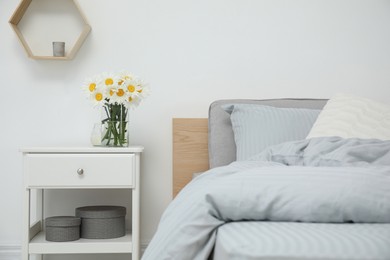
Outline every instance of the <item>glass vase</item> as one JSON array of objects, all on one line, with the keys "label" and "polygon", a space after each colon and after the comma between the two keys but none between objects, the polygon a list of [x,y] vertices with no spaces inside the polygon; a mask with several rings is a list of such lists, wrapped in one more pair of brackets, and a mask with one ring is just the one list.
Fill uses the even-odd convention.
[{"label": "glass vase", "polygon": [[129,145],[128,132],[128,109],[124,105],[118,104],[105,104],[102,109],[101,131],[101,146],[120,147],[126,147]]},{"label": "glass vase", "polygon": [[101,146],[101,135],[102,129],[100,121],[99,123],[95,123],[92,130],[91,134],[90,141],[93,146]]}]

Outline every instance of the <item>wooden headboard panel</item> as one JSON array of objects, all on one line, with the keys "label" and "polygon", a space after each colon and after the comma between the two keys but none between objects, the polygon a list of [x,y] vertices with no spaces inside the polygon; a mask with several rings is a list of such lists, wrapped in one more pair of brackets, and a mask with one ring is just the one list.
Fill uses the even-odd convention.
[{"label": "wooden headboard panel", "polygon": [[208,146],[208,118],[174,118],[172,122],[173,134],[173,196],[174,198],[186,184],[191,181],[193,172],[201,172],[209,169]]}]

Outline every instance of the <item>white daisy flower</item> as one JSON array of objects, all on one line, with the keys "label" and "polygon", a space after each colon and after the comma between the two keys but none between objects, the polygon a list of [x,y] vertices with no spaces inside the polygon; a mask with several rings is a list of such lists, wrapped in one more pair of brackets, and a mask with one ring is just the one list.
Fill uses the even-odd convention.
[{"label": "white daisy flower", "polygon": [[[104,74],[102,77],[99,85],[101,85],[101,87],[108,91],[109,94],[112,95],[112,93],[110,93],[110,90],[115,90],[117,87],[120,80],[120,79],[118,76],[111,73],[107,73],[109,74]],[[107,96],[108,98],[110,97],[108,96]]]},{"label": "white daisy flower", "polygon": [[89,95],[89,98],[94,105],[95,106],[99,105],[103,105],[105,101],[104,92],[99,88],[96,89],[96,90]]},{"label": "white daisy flower", "polygon": [[134,80],[130,80],[125,82],[127,102],[127,106],[130,107],[136,107],[140,103],[141,99],[137,90],[137,84]]},{"label": "white daisy flower", "polygon": [[136,89],[137,91],[139,96],[143,99],[149,96],[150,94],[150,89],[145,83],[140,80],[139,79]]},{"label": "white daisy flower", "polygon": [[107,88],[112,87],[118,84],[120,77],[119,76],[112,73],[104,73],[101,78],[101,82],[102,86],[106,87]]},{"label": "white daisy flower", "polygon": [[110,100],[109,102],[113,104],[115,103],[119,104],[123,104],[125,103],[127,99],[125,91],[124,84],[120,84],[122,85],[117,86],[117,88],[113,89],[110,90]]},{"label": "white daisy flower", "polygon": [[86,94],[88,96],[94,93],[98,87],[98,86],[100,82],[101,81],[99,76],[97,75],[90,78],[86,79],[82,87],[83,90]]},{"label": "white daisy flower", "polygon": [[119,77],[124,81],[134,79],[135,77],[134,75],[126,71],[123,71],[119,72]]},{"label": "white daisy flower", "polygon": [[136,96],[127,96],[127,99],[125,105],[127,108],[131,108],[133,109],[137,107],[140,103],[142,99],[140,97]]}]

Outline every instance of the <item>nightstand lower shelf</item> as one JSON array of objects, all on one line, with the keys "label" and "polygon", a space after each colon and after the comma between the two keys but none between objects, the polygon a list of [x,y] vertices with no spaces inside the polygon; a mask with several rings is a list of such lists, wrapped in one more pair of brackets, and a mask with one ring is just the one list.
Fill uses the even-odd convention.
[{"label": "nightstand lower shelf", "polygon": [[37,234],[29,243],[29,254],[74,254],[97,253],[132,253],[132,236],[130,231],[127,231],[125,236],[119,238],[109,239],[80,239],[75,241],[63,242],[50,242],[45,240],[45,233],[42,231]]}]

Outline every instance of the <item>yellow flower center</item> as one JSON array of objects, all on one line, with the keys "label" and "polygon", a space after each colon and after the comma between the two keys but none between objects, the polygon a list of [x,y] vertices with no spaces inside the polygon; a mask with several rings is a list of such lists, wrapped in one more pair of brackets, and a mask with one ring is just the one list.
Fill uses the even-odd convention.
[{"label": "yellow flower center", "polygon": [[142,89],[140,89],[136,91],[139,93],[142,93]]},{"label": "yellow flower center", "polygon": [[92,92],[96,89],[96,84],[95,83],[91,83],[89,86],[89,91]]},{"label": "yellow flower center", "polygon": [[119,89],[116,94],[117,94],[117,96],[121,97],[126,93],[122,90],[124,89]]},{"label": "yellow flower center", "polygon": [[105,81],[105,85],[110,86],[108,85],[113,85],[114,82],[112,78],[107,78]]},{"label": "yellow flower center", "polygon": [[130,102],[133,100],[132,97],[129,97],[128,100]]},{"label": "yellow flower center", "polygon": [[124,81],[122,80],[121,80],[117,83],[120,85],[122,85]]},{"label": "yellow flower center", "polygon": [[133,92],[135,91],[135,86],[131,85],[128,85],[127,87],[128,91],[132,93]]},{"label": "yellow flower center", "polygon": [[101,101],[103,99],[103,95],[101,93],[97,93],[95,96],[96,101]]},{"label": "yellow flower center", "polygon": [[111,89],[109,92],[110,96],[113,96],[114,95],[114,91]]}]

